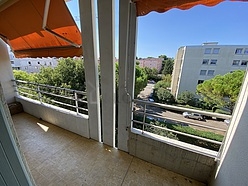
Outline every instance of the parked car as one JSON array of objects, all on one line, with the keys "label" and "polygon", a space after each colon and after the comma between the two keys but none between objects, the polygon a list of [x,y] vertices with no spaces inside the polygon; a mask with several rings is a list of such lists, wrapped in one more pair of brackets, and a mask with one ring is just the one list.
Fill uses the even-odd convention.
[{"label": "parked car", "polygon": [[202,121],[204,120],[203,116],[201,114],[195,113],[183,112],[183,116],[186,118],[194,119]]},{"label": "parked car", "polygon": [[226,120],[223,121],[228,125],[230,124],[230,119],[226,119]]}]

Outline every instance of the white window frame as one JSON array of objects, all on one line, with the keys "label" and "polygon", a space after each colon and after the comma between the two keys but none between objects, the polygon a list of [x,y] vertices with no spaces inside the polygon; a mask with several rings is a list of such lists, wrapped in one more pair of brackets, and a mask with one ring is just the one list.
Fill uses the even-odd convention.
[{"label": "white window frame", "polygon": [[200,73],[200,75],[204,75],[203,76],[207,74],[207,70],[201,70]]},{"label": "white window frame", "polygon": [[248,60],[242,60],[241,62],[241,66],[247,66],[248,62]]},{"label": "white window frame", "polygon": [[[209,63],[209,59],[203,59],[202,64],[203,65],[208,65]],[[205,64],[205,62],[206,62],[206,63]]]},{"label": "white window frame", "polygon": [[232,66],[239,66],[240,60],[233,60]]},{"label": "white window frame", "polygon": [[[207,75],[210,76],[214,76],[215,70],[208,70]],[[210,74],[210,72],[211,72],[211,73]]]},{"label": "white window frame", "polygon": [[243,48],[237,48],[236,47],[235,54],[239,54],[237,55],[242,54]]},{"label": "white window frame", "polygon": [[211,54],[212,48],[205,48],[204,54]]},{"label": "white window frame", "polygon": [[220,48],[214,48],[212,53],[215,54],[219,54]]},{"label": "white window frame", "polygon": [[210,65],[216,65],[217,63],[217,59],[211,59],[210,61]]}]

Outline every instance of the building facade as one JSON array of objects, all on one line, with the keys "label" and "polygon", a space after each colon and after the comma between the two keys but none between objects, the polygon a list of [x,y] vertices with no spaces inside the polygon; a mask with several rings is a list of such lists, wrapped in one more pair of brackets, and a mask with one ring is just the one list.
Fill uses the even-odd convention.
[{"label": "building facade", "polygon": [[195,93],[197,85],[204,82],[204,81],[212,78],[217,75],[223,75],[227,73],[232,72],[236,70],[246,70],[248,61],[248,45],[218,45],[218,43],[204,43],[203,45],[193,46],[188,46],[180,47],[175,58],[173,74],[172,75],[172,81],[171,90],[173,95],[177,97],[181,92],[185,91],[189,91]]},{"label": "building facade", "polygon": [[157,69],[158,71],[159,72],[160,72],[162,68],[162,64],[163,58],[157,58],[147,57],[149,58],[145,58],[136,60],[138,63],[139,61],[139,65],[142,69],[143,68],[147,67],[152,69],[153,68]]}]

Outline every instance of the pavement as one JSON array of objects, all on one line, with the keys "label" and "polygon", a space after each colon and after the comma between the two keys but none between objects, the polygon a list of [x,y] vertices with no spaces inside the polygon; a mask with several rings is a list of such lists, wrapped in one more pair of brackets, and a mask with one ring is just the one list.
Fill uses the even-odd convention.
[{"label": "pavement", "polygon": [[[186,124],[187,124],[196,129],[213,132],[215,133],[224,135],[225,134],[225,130],[229,129],[228,128],[227,124],[222,121],[218,121],[214,119],[208,119],[204,121],[200,121],[192,119],[184,118],[181,113],[172,112],[162,108],[148,106],[147,109],[147,113],[148,113],[169,119],[171,120],[183,122]],[[144,90],[140,92],[140,93],[138,96],[139,99],[143,99],[141,100],[147,101],[149,96],[153,91],[154,85],[156,84],[148,83]],[[136,105],[139,106],[135,109],[138,110],[143,110],[143,108],[144,107]],[[206,127],[206,128],[201,127],[198,125],[202,125]]]}]

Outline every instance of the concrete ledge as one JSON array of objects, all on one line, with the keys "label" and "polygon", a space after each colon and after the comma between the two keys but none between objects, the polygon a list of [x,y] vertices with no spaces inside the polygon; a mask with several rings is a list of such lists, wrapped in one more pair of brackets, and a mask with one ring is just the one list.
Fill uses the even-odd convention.
[{"label": "concrete ledge", "polygon": [[203,149],[207,151],[205,152],[199,150],[204,148],[193,146],[196,148],[190,147],[192,145],[181,142],[163,137],[150,133],[141,134],[141,131],[131,129],[133,130],[130,132],[129,145],[129,153],[139,158],[165,168],[172,171],[202,182],[207,183],[210,177],[215,165],[215,156],[218,154],[215,151],[207,153],[208,149]]},{"label": "concrete ledge", "polygon": [[25,112],[30,114],[36,117],[55,125],[80,135],[84,137],[89,138],[89,128],[88,115],[80,114],[75,113],[77,112],[70,111],[59,107],[44,103],[40,103],[39,101],[28,98],[22,96],[18,96],[14,98],[23,105],[24,112]]}]

